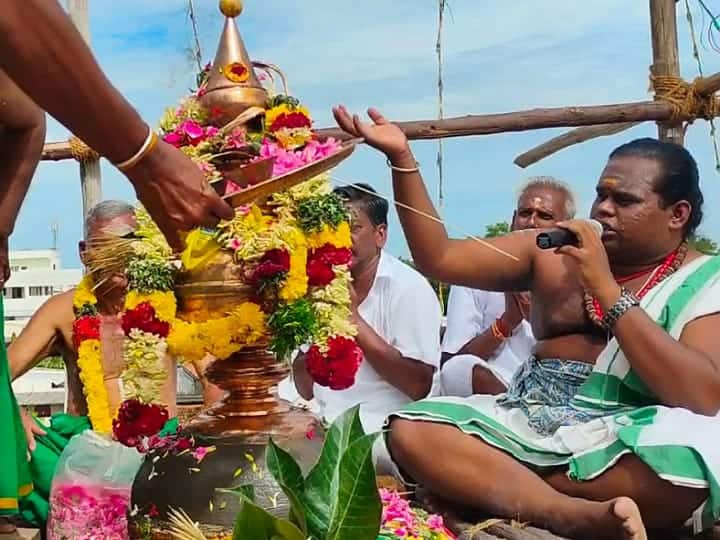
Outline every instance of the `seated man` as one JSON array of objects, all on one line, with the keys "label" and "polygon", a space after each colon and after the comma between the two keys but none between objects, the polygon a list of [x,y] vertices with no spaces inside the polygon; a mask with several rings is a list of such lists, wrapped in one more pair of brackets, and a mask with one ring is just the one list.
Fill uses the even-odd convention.
[{"label": "seated man", "polygon": [[304,357],[301,353],[294,363],[294,377],[299,394],[306,400],[316,399],[323,417],[329,422],[354,405],[360,404],[360,416],[365,432],[379,431],[386,416],[413,401],[426,397],[431,391],[435,371],[440,363],[440,333],[441,318],[439,300],[427,280],[412,268],[383,250],[387,237],[388,201],[374,194],[372,187],[364,184],[339,188],[335,191],[347,201],[352,217],[352,256],[351,269],[354,293],[352,309],[358,329],[357,341],[365,356],[352,387],[342,391],[335,391],[313,384],[306,370]]},{"label": "seated man", "polygon": [[[642,138],[614,149],[598,183],[591,216],[603,224],[601,236],[586,220],[558,223],[576,236],[578,244],[545,251],[535,248],[536,233],[524,231],[489,240],[493,246],[514,256],[515,260],[468,240],[450,240],[443,226],[404,209],[399,214],[414,258],[424,272],[440,280],[490,290],[530,290],[533,300],[532,325],[538,341],[533,358],[516,377],[506,395],[430,399],[412,405],[392,418],[389,447],[402,470],[442,497],[498,516],[537,523],[569,538],[647,539],[646,527],[662,529],[691,525],[695,531],[712,527],[720,516],[720,462],[717,451],[720,427],[720,257],[708,257],[688,248],[687,240],[701,223],[703,199],[696,162],[683,146]],[[385,153],[392,168],[396,200],[426,213],[435,214],[403,132],[371,108],[372,127],[338,107],[334,114],[342,127]]]},{"label": "seated man", "polygon": [[[52,356],[61,356],[65,362],[66,380],[66,414],[53,416],[50,427],[44,430],[25,414],[24,422],[29,436],[28,445],[31,455],[31,470],[33,475],[34,491],[20,503],[23,518],[38,525],[47,519],[48,505],[47,501],[55,465],[63,449],[72,436],[91,427],[87,417],[88,411],[79,369],[77,349],[73,340],[73,325],[75,318],[73,303],[75,291],[71,290],[50,298],[38,310],[21,333],[7,348],[12,379],[19,377],[45,358]],[[124,368],[123,350],[124,334],[120,324],[120,315],[123,309],[127,285],[127,280],[123,272],[106,277],[95,290],[101,322],[100,333],[104,379],[111,410],[116,410],[122,401],[120,376]],[[134,209],[131,205],[117,201],[103,201],[90,210],[85,222],[85,241],[80,242],[80,256],[84,263],[91,250],[93,239],[100,235],[115,234],[122,237],[136,227]],[[161,399],[167,406],[170,418],[176,417],[176,364],[168,355],[166,359],[168,377],[161,392]]]},{"label": "seated man", "polygon": [[[467,397],[473,394],[497,394],[505,392],[514,375],[531,354],[535,341],[530,324],[527,320],[530,312],[529,295],[522,293],[503,293],[452,286],[448,300],[446,329],[443,341],[443,363],[441,371],[442,386],[444,395]],[[567,185],[550,177],[538,177],[530,180],[522,187],[510,229],[517,230],[552,227],[559,220],[573,219],[575,212],[574,196]]]}]

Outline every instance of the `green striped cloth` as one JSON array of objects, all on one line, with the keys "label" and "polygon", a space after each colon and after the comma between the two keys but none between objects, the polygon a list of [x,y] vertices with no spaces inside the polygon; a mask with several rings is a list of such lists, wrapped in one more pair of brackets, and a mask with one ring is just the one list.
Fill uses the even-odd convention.
[{"label": "green striped cloth", "polygon": [[[525,412],[519,408],[506,408],[498,405],[496,396],[473,396],[469,398],[440,397],[416,402],[393,416],[452,424],[460,429],[512,454],[519,460],[538,468],[565,465],[569,467],[569,475],[576,480],[590,480],[614,465],[623,454],[633,453],[645,462],[662,478],[676,485],[709,489],[709,498],[692,516],[689,523],[697,533],[712,526],[720,517],[720,415],[713,417],[697,415],[684,409],[663,407],[634,371],[613,338],[601,353],[591,374],[571,402],[572,407],[595,418],[583,423],[559,427],[551,436],[540,435],[529,426]],[[674,338],[678,339],[685,325],[696,318],[720,311],[720,257],[701,257],[688,264],[650,291],[642,300],[641,307]]]}]

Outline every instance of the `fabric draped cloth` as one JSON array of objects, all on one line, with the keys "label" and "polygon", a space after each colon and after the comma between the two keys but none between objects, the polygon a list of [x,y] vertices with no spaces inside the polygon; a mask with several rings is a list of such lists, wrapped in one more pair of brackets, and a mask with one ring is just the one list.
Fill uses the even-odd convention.
[{"label": "fabric draped cloth", "polygon": [[[535,392],[542,379],[542,367],[550,377],[560,369],[557,363],[549,365],[531,359],[512,384],[507,394],[496,396],[477,395],[467,398],[440,397],[413,403],[389,418],[387,423],[395,417],[449,424],[502,450],[534,469],[565,466],[571,478],[578,481],[591,480],[615,465],[622,455],[631,454],[645,462],[658,476],[675,485],[709,490],[709,497],[693,514],[688,523],[696,533],[712,527],[720,518],[720,416],[703,416],[682,408],[664,406],[636,373],[615,339],[611,339],[590,371],[569,399],[559,404],[557,392]],[[720,312],[720,257],[703,256],[687,264],[651,290],[641,301],[641,308],[674,339],[679,339],[686,325],[697,318]],[[563,373],[567,382],[584,374],[573,362],[568,362],[571,373]],[[527,374],[528,369],[540,375],[536,380]]]}]

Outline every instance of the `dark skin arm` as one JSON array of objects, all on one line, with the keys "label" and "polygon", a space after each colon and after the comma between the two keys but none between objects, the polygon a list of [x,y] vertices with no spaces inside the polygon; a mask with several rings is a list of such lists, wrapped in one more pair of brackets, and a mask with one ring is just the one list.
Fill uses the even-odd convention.
[{"label": "dark skin arm", "polygon": [[[717,330],[720,320],[720,314],[713,314],[693,320],[685,326],[679,340],[675,340],[651,319],[642,309],[635,307],[627,311],[614,326],[613,332],[632,368],[654,394],[667,406],[685,408],[698,414],[715,415],[720,409],[720,334]],[[565,246],[558,251],[575,260],[582,285],[599,300],[604,310],[610,309],[620,297],[621,292],[611,273],[606,253],[601,241],[588,223],[579,220],[558,224],[572,230],[580,239],[579,247]]]},{"label": "dark skin arm", "polygon": [[26,96],[7,76],[4,72],[0,71],[0,188],[2,192],[0,199],[0,282],[6,281],[10,276],[8,256],[8,238],[12,234],[18,214],[41,156],[45,135],[45,116],[41,109]]},{"label": "dark skin arm", "polygon": [[433,367],[418,360],[405,357],[396,349],[389,344],[380,336],[358,315],[355,320],[358,327],[357,341],[364,354],[365,359],[382,378],[414,400],[425,398],[431,389],[434,370]]},{"label": "dark skin arm", "polygon": [[293,381],[298,392],[302,398],[309,401],[314,398],[313,385],[313,381],[308,372],[306,366],[306,361],[305,354],[299,353],[293,364]]},{"label": "dark skin arm", "polygon": [[[5,0],[0,11],[0,67],[30,98],[98,152],[115,163],[125,161],[137,152],[148,134],[148,127],[136,111],[111,84],[97,64],[86,44],[58,2],[45,0]],[[231,219],[234,213],[207,184],[203,175],[195,164],[175,148],[161,142],[148,155],[126,173],[135,188],[138,197],[148,210],[172,245],[178,249],[181,245],[177,231],[186,230],[199,225],[212,227],[221,219]]]},{"label": "dark skin arm", "polygon": [[[495,337],[491,328],[489,328],[466,343],[456,354],[470,354],[486,360],[491,357],[504,341]],[[501,322],[504,327],[513,330],[521,323],[524,318],[516,297],[511,294],[505,294],[506,306],[505,311],[501,317]]]},{"label": "dark skin arm", "polygon": [[[517,261],[500,254],[471,239],[458,240],[449,238],[444,225],[405,208],[398,207],[398,213],[415,265],[424,275],[445,282],[486,290],[530,290],[535,246],[535,234],[522,231],[487,240],[488,243],[516,257]],[[416,161],[410,149],[406,136],[398,127],[387,120],[374,108],[367,111],[374,123],[371,125],[360,121],[358,115],[350,116],[343,106],[333,108],[335,119],[341,128],[354,136],[364,137],[366,143],[384,153],[394,166],[408,169],[416,167]],[[407,173],[392,171],[395,200],[423,213],[438,218],[419,172]]]}]

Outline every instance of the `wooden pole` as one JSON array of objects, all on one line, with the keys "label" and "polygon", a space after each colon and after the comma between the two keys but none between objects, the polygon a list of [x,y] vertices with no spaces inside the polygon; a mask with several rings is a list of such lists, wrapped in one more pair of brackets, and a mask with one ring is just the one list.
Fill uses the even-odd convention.
[{"label": "wooden pole", "polygon": [[638,125],[637,121],[628,123],[608,124],[603,124],[591,126],[580,127],[550,140],[518,156],[514,161],[517,166],[525,168],[565,148],[593,139],[603,136],[607,136],[619,133]]},{"label": "wooden pole", "polygon": [[[653,64],[651,68],[651,73],[656,76],[671,76],[680,77],[677,28],[676,11],[676,0],[650,0],[650,12]],[[684,130],[682,121],[671,122],[663,121],[658,123],[658,135],[660,140],[676,143],[682,145],[684,141]]]},{"label": "wooden pole", "polygon": [[[92,160],[79,163],[80,168],[81,184],[83,207],[83,220],[91,208],[102,200],[101,172],[99,160]],[[88,4],[89,0],[67,0],[67,6],[70,17],[88,45],[90,45],[90,32]]]}]

